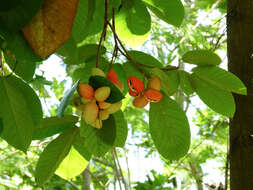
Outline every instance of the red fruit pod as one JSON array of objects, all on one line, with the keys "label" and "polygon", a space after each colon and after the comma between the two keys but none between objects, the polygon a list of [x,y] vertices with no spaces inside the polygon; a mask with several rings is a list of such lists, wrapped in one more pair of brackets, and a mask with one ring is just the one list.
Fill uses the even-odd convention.
[{"label": "red fruit pod", "polygon": [[127,84],[129,88],[131,91],[136,93],[139,94],[144,91],[144,85],[143,81],[142,81],[138,78],[134,76],[130,76],[127,81]]},{"label": "red fruit pod", "polygon": [[148,102],[159,102],[162,98],[163,96],[161,92],[153,89],[146,89],[144,92],[144,96]]},{"label": "red fruit pod", "polygon": [[128,91],[130,95],[131,96],[135,97],[136,96],[139,94],[135,91],[132,91],[130,88]]},{"label": "red fruit pod", "polygon": [[94,91],[92,87],[88,84],[86,83],[79,83],[78,87],[78,91],[81,96],[86,99],[93,99],[94,97]]},{"label": "red fruit pod", "polygon": [[118,77],[116,73],[113,69],[110,69],[107,74],[107,79],[109,80],[116,85],[117,85],[119,81],[118,82]]}]

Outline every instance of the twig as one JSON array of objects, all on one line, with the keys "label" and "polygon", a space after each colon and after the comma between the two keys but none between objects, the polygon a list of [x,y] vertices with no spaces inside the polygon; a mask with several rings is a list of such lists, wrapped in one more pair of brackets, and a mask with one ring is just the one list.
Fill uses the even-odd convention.
[{"label": "twig", "polygon": [[130,190],[132,189],[131,186],[131,181],[130,172],[128,160],[128,157],[127,157],[125,149],[124,148],[124,152],[126,161],[127,170],[128,174],[128,182]]},{"label": "twig", "polygon": [[[110,67],[112,65],[114,61],[118,54],[118,43],[115,37],[114,39],[114,44],[115,42],[114,47],[114,49],[112,57],[110,64]],[[113,7],[112,12],[112,25],[114,32],[115,30],[115,11]]]},{"label": "twig", "polygon": [[102,189],[103,188],[105,190],[105,185],[98,179],[96,175],[94,175],[91,171],[87,170],[90,175],[98,182]]},{"label": "twig", "polygon": [[105,0],[105,8],[104,23],[103,30],[101,35],[100,38],[97,52],[96,63],[96,67],[98,67],[99,63],[100,52],[102,44],[102,41],[105,40],[107,27],[108,23],[108,0]]},{"label": "twig", "polygon": [[80,190],[77,185],[76,185],[70,181],[68,179],[67,183],[71,185],[73,187],[75,188],[73,189]]},{"label": "twig", "polygon": [[112,149],[115,156],[116,160],[118,164],[119,169],[122,179],[124,185],[126,190],[128,189],[127,186],[128,186],[126,182],[121,168],[119,160],[117,154],[115,147],[112,148]]},{"label": "twig", "polygon": [[118,181],[120,189],[121,190],[122,190],[120,179],[120,177],[118,176],[120,176],[117,166],[117,164],[113,150],[112,148],[112,155],[114,163],[114,168],[116,173],[116,177]]},{"label": "twig", "polygon": [[93,157],[92,159],[93,161],[98,162],[106,166],[108,166],[112,168],[114,168],[114,166],[110,163],[102,160],[96,157]]}]

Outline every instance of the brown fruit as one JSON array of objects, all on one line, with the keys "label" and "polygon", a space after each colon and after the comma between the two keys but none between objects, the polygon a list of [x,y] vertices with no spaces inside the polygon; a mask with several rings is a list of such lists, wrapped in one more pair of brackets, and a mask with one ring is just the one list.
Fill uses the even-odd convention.
[{"label": "brown fruit", "polygon": [[155,76],[151,78],[150,78],[148,83],[148,87],[147,88],[153,89],[159,91],[161,90],[161,81],[159,77]]},{"label": "brown fruit", "polygon": [[91,73],[92,76],[99,76],[106,77],[105,73],[100,69],[98,68],[92,68]]},{"label": "brown fruit", "polygon": [[102,109],[106,109],[110,107],[112,105],[110,103],[104,102],[98,102],[99,108]]},{"label": "brown fruit", "polygon": [[120,111],[120,109],[122,105],[122,101],[115,103],[110,106],[110,107],[106,109],[110,115],[111,114],[117,112],[119,109]]},{"label": "brown fruit", "polygon": [[130,76],[127,81],[128,86],[131,91],[136,93],[138,94],[144,91],[144,83],[138,78],[134,76]]},{"label": "brown fruit", "polygon": [[85,83],[79,83],[78,90],[80,95],[85,99],[93,99],[94,97],[94,91],[93,89],[89,84]]},{"label": "brown fruit", "polygon": [[92,102],[87,103],[85,106],[83,113],[83,118],[87,124],[91,124],[95,122],[98,117],[98,112],[99,110],[97,105],[96,102],[92,101]]},{"label": "brown fruit", "polygon": [[95,99],[100,102],[102,102],[106,100],[109,96],[111,91],[110,87],[104,86],[106,87],[101,87],[96,90],[95,93]]},{"label": "brown fruit", "polygon": [[100,120],[104,120],[108,119],[110,114],[109,114],[108,110],[100,110],[99,113],[99,118]]},{"label": "brown fruit", "polygon": [[139,95],[141,96],[136,97],[133,102],[133,105],[138,108],[142,108],[146,106],[148,103],[148,102],[144,96],[143,95]]},{"label": "brown fruit", "polygon": [[148,102],[158,102],[162,99],[162,95],[163,96],[161,92],[153,89],[146,89],[144,92],[144,96]]}]

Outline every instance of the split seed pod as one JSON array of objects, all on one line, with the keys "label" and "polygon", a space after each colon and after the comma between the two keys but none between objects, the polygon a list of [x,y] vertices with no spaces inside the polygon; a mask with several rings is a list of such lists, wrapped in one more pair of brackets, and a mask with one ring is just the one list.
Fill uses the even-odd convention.
[{"label": "split seed pod", "polygon": [[95,92],[95,99],[100,102],[102,102],[106,100],[109,96],[111,91],[110,87],[105,86],[103,87],[98,88]]},{"label": "split seed pod", "polygon": [[88,84],[86,83],[79,83],[78,87],[78,91],[81,96],[86,99],[93,99],[94,97],[94,91],[92,87]]},{"label": "split seed pod", "polygon": [[98,112],[99,110],[97,105],[95,101],[94,101],[87,103],[85,106],[83,113],[83,118],[87,124],[91,124],[95,122],[98,117]]},{"label": "split seed pod", "polygon": [[134,91],[133,92],[130,88],[128,91],[131,97],[132,96],[134,97],[138,95],[138,93]]},{"label": "split seed pod", "polygon": [[138,78],[134,76],[130,76],[127,81],[128,86],[131,91],[136,93],[138,94],[144,91],[144,83]]},{"label": "split seed pod", "polygon": [[144,91],[144,96],[148,102],[158,102],[162,99],[162,95],[163,96],[161,92],[153,89],[148,89]]},{"label": "split seed pod", "polygon": [[150,78],[148,83],[148,87],[147,88],[153,89],[159,91],[161,90],[161,81],[159,77],[155,76],[151,78]]},{"label": "split seed pod", "polygon": [[143,95],[139,95],[141,96],[136,97],[133,102],[133,105],[138,108],[142,108],[146,106],[148,103],[148,102],[144,96]]}]

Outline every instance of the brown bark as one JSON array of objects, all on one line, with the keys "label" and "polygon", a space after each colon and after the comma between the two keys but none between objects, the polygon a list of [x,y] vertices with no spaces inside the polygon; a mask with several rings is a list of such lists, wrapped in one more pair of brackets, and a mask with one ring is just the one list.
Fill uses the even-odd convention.
[{"label": "brown bark", "polygon": [[240,78],[248,88],[248,96],[234,95],[236,104],[236,112],[230,123],[230,184],[231,190],[252,190],[253,186],[253,114],[253,0],[228,0],[227,32],[228,38],[228,60],[229,70]]}]

